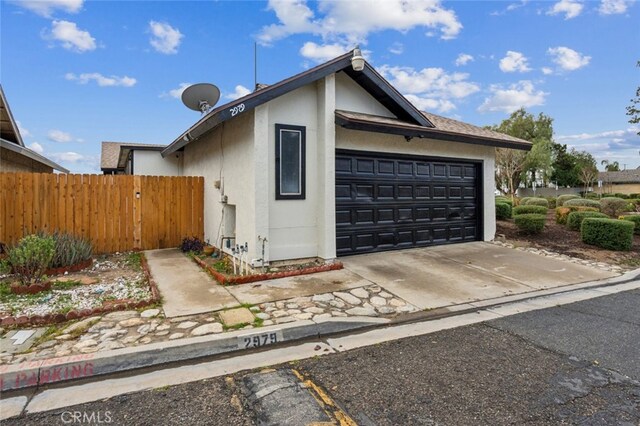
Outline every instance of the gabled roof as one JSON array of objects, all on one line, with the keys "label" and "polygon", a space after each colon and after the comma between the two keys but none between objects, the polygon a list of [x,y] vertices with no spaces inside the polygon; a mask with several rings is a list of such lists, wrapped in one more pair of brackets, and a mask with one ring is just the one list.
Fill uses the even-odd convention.
[{"label": "gabled roof", "polygon": [[634,169],[620,171],[604,172],[599,172],[599,179],[606,183],[640,183],[640,168]]},{"label": "gabled roof", "polygon": [[103,141],[101,145],[101,157],[100,166],[102,171],[111,171],[121,169],[125,166],[120,164],[121,152],[124,151],[128,152],[135,149],[146,150],[150,149],[159,151],[167,147],[164,145],[145,144],[125,142],[115,142]]},{"label": "gabled roof", "polygon": [[448,118],[425,112],[423,113],[435,127],[425,127],[408,123],[399,119],[336,109],[335,116],[335,124],[348,129],[402,135],[408,138],[426,138],[498,147],[526,150],[530,150],[532,146],[531,142],[490,130],[482,128]]},{"label": "gabled roof", "polygon": [[[427,127],[433,127],[433,123],[403,96],[372,67],[365,61],[365,68],[359,72],[354,71],[351,65],[353,50],[332,60],[274,84],[249,94],[243,97],[218,107],[209,112],[170,144],[161,154],[165,156],[183,148],[190,142],[199,138],[223,122],[238,114],[252,110],[256,107],[305,85],[312,83],[334,73],[343,71],[368,92],[397,117],[410,123]],[[233,108],[243,105],[240,112]]]}]

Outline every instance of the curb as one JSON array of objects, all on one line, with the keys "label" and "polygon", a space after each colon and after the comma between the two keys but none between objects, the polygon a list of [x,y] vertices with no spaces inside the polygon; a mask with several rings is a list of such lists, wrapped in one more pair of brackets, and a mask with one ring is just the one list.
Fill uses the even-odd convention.
[{"label": "curb", "polygon": [[[600,281],[582,283],[446,307],[404,315],[395,319],[364,317],[325,318],[316,321],[306,320],[248,330],[241,330],[220,334],[189,338],[109,351],[32,361],[16,364],[0,365],[0,391],[16,390],[80,379],[88,379],[93,377],[211,356],[244,351],[275,344],[285,343],[308,338],[320,338],[355,330],[363,330],[392,325],[406,324],[455,316],[512,303],[578,291],[615,286],[635,282],[640,276],[640,268],[620,276]],[[252,345],[254,338],[263,343]]]}]

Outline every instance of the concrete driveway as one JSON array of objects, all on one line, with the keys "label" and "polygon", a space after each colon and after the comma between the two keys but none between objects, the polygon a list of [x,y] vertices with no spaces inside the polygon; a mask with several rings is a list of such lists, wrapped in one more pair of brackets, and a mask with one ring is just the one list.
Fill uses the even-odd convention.
[{"label": "concrete driveway", "polygon": [[466,303],[533,291],[614,277],[618,274],[564,261],[481,242],[460,244],[353,256],[340,258],[346,269],[382,287],[422,309],[429,309]]}]

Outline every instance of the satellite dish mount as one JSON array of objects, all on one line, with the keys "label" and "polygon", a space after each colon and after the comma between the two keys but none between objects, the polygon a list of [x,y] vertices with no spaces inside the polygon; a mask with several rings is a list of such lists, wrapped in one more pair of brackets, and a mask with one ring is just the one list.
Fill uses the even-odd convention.
[{"label": "satellite dish mount", "polygon": [[185,89],[182,94],[181,97],[182,102],[190,109],[197,111],[199,111],[204,114],[211,110],[218,101],[220,97],[220,91],[217,86],[207,83],[199,83],[190,86]]}]

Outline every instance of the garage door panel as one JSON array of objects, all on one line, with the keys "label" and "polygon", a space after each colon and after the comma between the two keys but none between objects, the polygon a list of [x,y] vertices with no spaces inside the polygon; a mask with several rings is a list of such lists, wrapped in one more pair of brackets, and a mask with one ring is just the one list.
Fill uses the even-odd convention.
[{"label": "garage door panel", "polygon": [[479,235],[478,165],[462,161],[431,160],[420,157],[396,156],[389,154],[346,152],[338,150],[336,156],[336,237],[338,255],[342,255],[477,240]]}]

